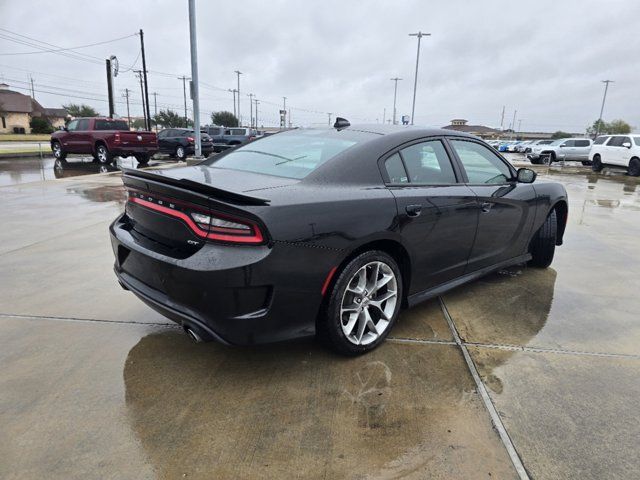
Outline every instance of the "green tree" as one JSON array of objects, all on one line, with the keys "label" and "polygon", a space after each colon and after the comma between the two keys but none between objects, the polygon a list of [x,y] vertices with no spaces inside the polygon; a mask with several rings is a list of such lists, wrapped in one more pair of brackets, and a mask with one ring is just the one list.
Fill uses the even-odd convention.
[{"label": "green tree", "polygon": [[100,114],[92,107],[88,105],[84,104],[79,105],[77,104],[70,104],[62,106],[72,117],[96,117]]},{"label": "green tree", "polygon": [[221,111],[219,112],[213,112],[211,115],[211,119],[214,125],[224,126],[229,127],[235,127],[239,126],[239,122],[237,118],[233,113],[226,111]]},{"label": "green tree", "polygon": [[131,127],[134,129],[138,130],[140,129],[144,130],[146,126],[145,124],[145,120],[143,119],[134,119],[131,123]]},{"label": "green tree", "polygon": [[46,118],[38,117],[33,117],[30,122],[31,133],[42,134],[48,134],[53,133],[54,129]]},{"label": "green tree", "polygon": [[572,135],[569,133],[562,131],[557,131],[552,134],[551,138],[554,139],[570,138]]},{"label": "green tree", "polygon": [[599,134],[627,134],[631,132],[631,126],[625,121],[620,119],[616,119],[608,123],[601,120],[597,120],[593,122],[592,126],[587,128],[587,133],[592,136]]},{"label": "green tree", "polygon": [[177,112],[168,109],[164,111],[161,111],[154,117],[153,122],[165,128],[183,128],[192,127],[193,123],[190,119],[186,119],[178,114]]}]

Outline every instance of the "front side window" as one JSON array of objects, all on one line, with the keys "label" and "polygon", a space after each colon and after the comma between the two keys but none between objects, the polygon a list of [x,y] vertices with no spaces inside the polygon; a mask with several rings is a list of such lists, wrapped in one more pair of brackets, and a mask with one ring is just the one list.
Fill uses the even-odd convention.
[{"label": "front side window", "polygon": [[74,120],[70,122],[69,123],[67,126],[68,131],[74,131],[78,129],[78,120]]},{"label": "front side window", "polygon": [[389,182],[393,184],[408,183],[408,177],[400,156],[398,153],[395,153],[385,161],[385,167],[389,180]]},{"label": "front side window", "polygon": [[450,139],[451,144],[459,158],[467,174],[469,183],[474,184],[498,184],[508,182],[512,177],[512,173],[509,167],[495,154],[488,148],[483,145],[470,141]]},{"label": "front side window", "polygon": [[574,147],[575,145],[575,141],[573,140],[567,140],[560,146],[563,147]]},{"label": "front side window", "polygon": [[400,151],[411,183],[428,184],[450,184],[457,183],[451,162],[441,141],[437,140],[418,143],[405,148]]},{"label": "front side window", "polygon": [[640,137],[633,137],[635,145],[638,146],[640,146]]},{"label": "front side window", "polygon": [[598,136],[594,141],[594,145],[597,145],[604,144],[609,137],[607,136]]},{"label": "front side window", "polygon": [[611,137],[611,138],[607,144],[607,146],[618,147],[622,147],[623,143],[627,142],[631,143],[629,137],[617,136],[613,136],[615,137]]}]

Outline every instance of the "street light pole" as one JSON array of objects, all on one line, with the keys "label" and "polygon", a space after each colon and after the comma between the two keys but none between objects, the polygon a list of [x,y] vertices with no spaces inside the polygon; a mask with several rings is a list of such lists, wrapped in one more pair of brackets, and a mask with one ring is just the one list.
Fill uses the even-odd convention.
[{"label": "street light pole", "polygon": [[328,117],[328,125],[331,126],[331,119],[332,113],[327,113]]},{"label": "street light pole", "polygon": [[144,34],[142,28],[139,31],[141,46],[142,67],[144,86],[144,103],[146,104],[145,115],[146,126],[146,130],[151,130],[151,123],[149,101],[149,99],[147,73],[146,60],[144,42]]},{"label": "street light pole", "polygon": [[234,117],[236,117],[237,120],[238,118],[238,117],[236,109],[236,95],[237,89],[228,89],[228,91],[233,93],[233,99]]},{"label": "street light pole", "polygon": [[390,79],[395,82],[394,89],[393,113],[393,125],[397,125],[396,116],[396,109],[397,89],[397,84],[399,80],[403,80],[401,78],[396,77]]},{"label": "street light pole", "polygon": [[193,105],[194,126],[195,148],[195,158],[202,158],[201,142],[200,121],[199,90],[199,76],[198,69],[197,46],[196,23],[195,0],[189,0],[188,4],[189,8],[190,49],[191,51],[191,94]]},{"label": "street light pole", "polygon": [[596,128],[596,134],[594,135],[598,136],[602,119],[604,107],[609,84],[615,82],[611,80],[605,80],[601,82],[605,84],[605,88],[602,103],[599,117]]},{"label": "street light pole", "polygon": [[240,75],[243,73],[238,70],[237,70],[233,72],[237,74],[237,114],[239,126],[242,126],[241,116],[240,103]]},{"label": "street light pole", "polygon": [[154,117],[155,129],[156,133],[158,131],[157,120],[157,92],[153,92],[154,100]]},{"label": "street light pole", "polygon": [[255,101],[255,124],[256,122],[255,128],[258,129],[258,109],[259,101],[257,98],[253,101]]},{"label": "street light pole", "polygon": [[178,79],[182,80],[183,84],[183,88],[184,106],[184,110],[185,128],[187,125],[187,111],[186,90],[186,81],[187,77],[183,75],[182,77],[178,77]]},{"label": "street light pole", "polygon": [[420,31],[416,33],[412,33],[408,36],[416,36],[418,39],[417,53],[414,83],[413,100],[412,104],[411,125],[414,125],[415,103],[416,99],[417,82],[418,76],[418,72],[420,53],[421,38],[424,36],[431,36],[431,33],[424,33]]},{"label": "street light pole", "polygon": [[254,127],[253,122],[254,122],[253,115],[253,98],[254,94],[251,93],[247,95],[250,99],[250,128],[252,128]]}]

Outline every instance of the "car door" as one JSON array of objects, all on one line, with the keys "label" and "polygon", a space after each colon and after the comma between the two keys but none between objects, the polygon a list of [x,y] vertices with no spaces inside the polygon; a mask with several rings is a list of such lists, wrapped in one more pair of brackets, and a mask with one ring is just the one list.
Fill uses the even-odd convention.
[{"label": "car door", "polygon": [[557,160],[573,161],[575,158],[575,140],[567,140],[560,145],[559,146]]},{"label": "car door", "polygon": [[505,160],[485,145],[472,139],[449,137],[447,140],[459,163],[467,186],[477,195],[478,205],[478,228],[467,266],[467,273],[500,263],[526,253],[529,241],[536,208],[536,193],[532,184],[518,183],[515,179],[516,172]]},{"label": "car door", "polygon": [[626,166],[626,163],[624,163],[624,155],[626,148],[622,146],[625,141],[629,141],[628,137],[620,136],[612,136],[607,143],[605,147],[606,148],[605,155],[602,156],[602,163],[613,165],[622,166]]},{"label": "car door", "polygon": [[411,288],[410,295],[463,275],[476,231],[478,216],[476,195],[461,182],[442,138],[430,138],[407,144],[390,153],[384,160],[382,171],[388,188],[395,197],[398,211],[397,226],[406,242],[413,262]]},{"label": "car door", "polygon": [[158,150],[163,153],[168,153],[167,142],[167,138],[170,131],[169,129],[165,129],[161,131],[157,134]]},{"label": "car door", "polygon": [[576,139],[575,142],[575,153],[576,161],[587,161],[589,157],[589,154],[591,146],[591,140],[587,139]]},{"label": "car door", "polygon": [[70,153],[74,153],[78,152],[78,143],[76,130],[77,130],[79,120],[72,120],[66,127],[66,133],[62,139],[62,146],[66,151]]},{"label": "car door", "polygon": [[77,147],[77,151],[80,153],[89,153],[93,151],[93,146],[91,133],[89,129],[90,127],[90,119],[80,119],[75,133],[75,139]]}]

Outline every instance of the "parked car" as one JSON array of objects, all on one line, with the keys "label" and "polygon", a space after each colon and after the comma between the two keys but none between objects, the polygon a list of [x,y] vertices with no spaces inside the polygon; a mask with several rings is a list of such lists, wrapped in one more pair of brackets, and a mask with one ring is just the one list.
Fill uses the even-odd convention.
[{"label": "parked car", "polygon": [[73,119],[63,128],[51,134],[50,143],[55,159],[65,160],[68,154],[91,154],[96,161],[102,164],[109,164],[118,156],[123,157],[134,156],[139,163],[147,164],[151,156],[157,152],[158,146],[156,133],[148,131],[130,131],[128,124],[125,120],[99,117]]},{"label": "parked car", "polygon": [[507,152],[515,153],[516,152],[518,147],[522,142],[523,141],[512,141],[514,142],[509,143],[507,147]]},{"label": "parked car", "polygon": [[604,166],[609,165],[626,167],[627,171],[630,176],[640,176],[640,135],[613,135],[609,136],[602,136],[596,138],[589,154],[589,159],[591,160],[592,170],[597,172],[601,171]]},{"label": "parked car", "polygon": [[[176,158],[180,161],[185,160],[187,156],[195,154],[195,132],[193,129],[179,128],[170,128],[162,130],[158,134],[158,144],[159,152],[169,154],[171,158]],[[205,133],[201,133],[201,147],[202,155],[209,156],[213,151],[213,143],[210,136]]]},{"label": "parked car", "polygon": [[534,146],[531,153],[526,156],[533,164],[552,163],[559,160],[574,161],[580,161],[585,165],[590,165],[589,154],[593,142],[591,139],[581,138],[567,138],[553,141],[550,144]]},{"label": "parked car", "polygon": [[254,139],[257,135],[257,131],[255,129],[239,127],[235,127],[233,128],[228,128],[225,133],[223,137],[223,141],[228,145],[234,146],[243,144]]},{"label": "parked car", "polygon": [[183,327],[194,340],[216,340],[237,345],[264,343],[317,334],[327,345],[344,354],[353,355],[369,351],[381,343],[395,324],[401,306],[413,305],[505,266],[527,262],[541,268],[551,264],[556,246],[562,244],[567,215],[567,193],[561,184],[545,182],[532,186],[537,174],[528,168],[517,169],[479,138],[451,130],[373,125],[351,128],[346,120],[338,119],[335,129],[300,129],[279,133],[227,151],[194,166],[156,171],[127,169],[122,178],[129,195],[125,211],[110,226],[116,274],[122,286]]},{"label": "parked car", "polygon": [[524,152],[525,153],[530,153],[532,150],[534,146],[551,144],[554,141],[550,139],[547,139],[543,140],[536,140],[531,143],[525,147]]}]

